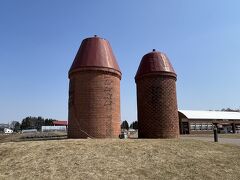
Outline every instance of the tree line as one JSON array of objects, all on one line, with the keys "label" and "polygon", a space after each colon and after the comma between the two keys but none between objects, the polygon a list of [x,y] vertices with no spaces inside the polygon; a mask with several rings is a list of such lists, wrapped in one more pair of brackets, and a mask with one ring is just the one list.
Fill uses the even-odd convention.
[{"label": "tree line", "polygon": [[121,129],[125,129],[128,130],[129,128],[134,129],[138,129],[138,123],[139,122],[135,121],[130,124],[130,127],[129,125],[127,121],[128,120],[124,120],[121,125]]},{"label": "tree line", "polygon": [[18,121],[14,121],[10,124],[10,128],[14,130],[16,132],[21,131],[19,130],[32,129],[37,129],[38,131],[41,130],[42,125],[43,126],[53,126],[53,121],[57,121],[54,119],[48,119],[50,118],[44,119],[44,118],[40,116],[36,117],[29,116],[29,117],[24,118],[21,122],[20,124]]},{"label": "tree line", "polygon": [[[32,129],[37,129],[38,131],[42,129],[40,128],[43,126],[53,126],[53,121],[57,121],[54,119],[48,119],[50,118],[44,119],[44,118],[40,116],[36,117],[29,116],[25,118],[21,121],[21,123],[17,121],[12,121],[11,125],[10,123],[10,128],[17,132],[21,130]],[[128,130],[129,128],[134,129],[138,129],[138,122],[136,121],[132,122],[129,126],[129,122],[128,124],[127,120],[124,120],[121,124],[121,129],[125,129]]]},{"label": "tree line", "polygon": [[236,109],[226,108],[227,109],[224,108],[222,109],[221,110],[221,111],[234,112],[240,112],[240,109]]}]

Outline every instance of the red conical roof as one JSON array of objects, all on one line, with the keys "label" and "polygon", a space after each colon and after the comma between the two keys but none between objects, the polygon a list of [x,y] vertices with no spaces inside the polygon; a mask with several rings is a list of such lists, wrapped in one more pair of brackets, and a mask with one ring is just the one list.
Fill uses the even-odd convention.
[{"label": "red conical roof", "polygon": [[121,75],[121,72],[117,63],[116,59],[114,55],[111,47],[108,41],[102,38],[100,38],[96,36],[93,36],[95,37],[85,39],[83,40],[75,58],[69,72],[70,73],[73,71],[80,69],[87,69],[91,68],[96,69],[96,68],[105,69],[109,69],[110,71],[114,70],[119,72]]},{"label": "red conical roof", "polygon": [[165,75],[172,76],[176,78],[177,75],[176,74],[168,58],[164,53],[157,51],[156,52],[154,48],[153,51],[143,56],[143,57],[140,63],[138,70],[136,74],[135,79],[137,79],[142,76],[148,74],[160,74]]}]

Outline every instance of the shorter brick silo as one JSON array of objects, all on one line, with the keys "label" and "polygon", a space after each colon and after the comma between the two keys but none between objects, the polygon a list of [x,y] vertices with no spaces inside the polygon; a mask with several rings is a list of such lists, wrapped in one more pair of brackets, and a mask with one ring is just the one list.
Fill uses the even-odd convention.
[{"label": "shorter brick silo", "polygon": [[169,60],[165,54],[154,50],[153,51],[143,56],[137,72],[135,78],[137,89],[137,99],[138,121],[138,134],[139,138],[175,138],[179,137],[179,124],[177,104],[176,91],[176,80],[177,76]]},{"label": "shorter brick silo", "polygon": [[71,138],[117,138],[120,133],[120,87],[121,73],[111,47],[108,41],[102,38],[96,36],[90,38],[84,39],[77,53],[69,72],[69,77],[70,81],[69,88],[69,103],[68,107],[69,111],[68,116],[68,137]]}]

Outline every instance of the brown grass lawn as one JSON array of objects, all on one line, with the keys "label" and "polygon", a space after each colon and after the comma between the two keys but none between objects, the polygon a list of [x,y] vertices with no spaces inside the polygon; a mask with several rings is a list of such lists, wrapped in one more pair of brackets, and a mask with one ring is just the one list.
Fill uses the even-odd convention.
[{"label": "brown grass lawn", "polygon": [[66,139],[67,137],[67,136],[66,132],[39,132],[35,133],[26,133],[20,134],[22,133],[6,134],[0,134],[0,143],[9,142],[15,142],[26,141],[41,140],[58,139]]},{"label": "brown grass lawn", "polygon": [[73,140],[68,140],[31,141],[23,142],[8,142],[0,144],[0,179],[89,179],[126,179],[130,180],[135,179],[236,179],[240,179],[240,147],[236,146],[193,140],[138,140],[100,139]]}]

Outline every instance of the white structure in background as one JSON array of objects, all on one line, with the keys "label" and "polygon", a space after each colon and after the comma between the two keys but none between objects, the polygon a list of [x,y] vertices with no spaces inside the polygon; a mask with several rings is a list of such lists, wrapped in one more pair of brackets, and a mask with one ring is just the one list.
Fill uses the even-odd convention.
[{"label": "white structure in background", "polygon": [[183,134],[190,134],[213,133],[213,126],[217,126],[219,134],[220,133],[240,133],[240,112],[236,112],[216,111],[207,111],[187,110],[178,110],[179,114],[180,126],[180,133]]},{"label": "white structure in background", "polygon": [[4,132],[5,134],[9,134],[13,133],[13,130],[8,128],[4,128]]},{"label": "white structure in background", "polygon": [[22,133],[37,133],[37,129],[25,129],[27,130],[22,130]]},{"label": "white structure in background", "polygon": [[42,132],[55,131],[66,131],[66,129],[67,131],[66,126],[42,126],[41,130]]}]

